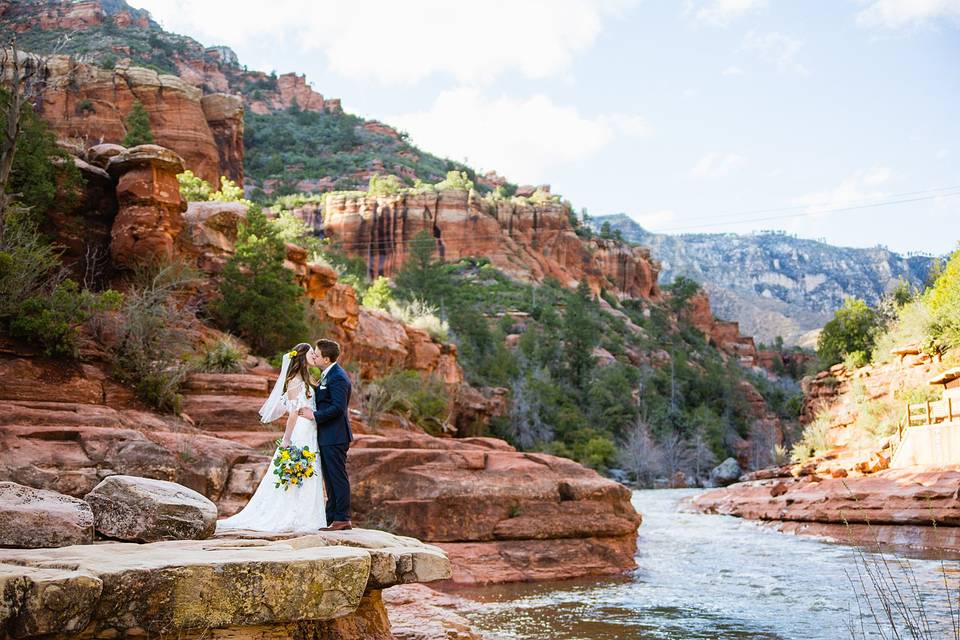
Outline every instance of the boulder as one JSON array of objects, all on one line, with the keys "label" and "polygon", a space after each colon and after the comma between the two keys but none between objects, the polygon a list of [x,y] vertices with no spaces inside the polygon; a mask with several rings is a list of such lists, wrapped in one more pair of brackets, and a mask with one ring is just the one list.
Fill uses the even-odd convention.
[{"label": "boulder", "polygon": [[96,531],[105,537],[127,541],[150,542],[165,540],[205,539],[214,533],[218,513],[216,505],[201,494],[177,483],[133,476],[116,475],[107,477],[85,497],[94,513]]},{"label": "boulder", "polygon": [[709,478],[712,486],[726,486],[737,482],[742,473],[741,469],[736,459],[729,457],[711,471]]},{"label": "boulder", "polygon": [[52,491],[36,489],[11,482],[0,482],[0,546],[30,548],[53,547],[93,543],[94,518],[89,505],[84,501]]}]

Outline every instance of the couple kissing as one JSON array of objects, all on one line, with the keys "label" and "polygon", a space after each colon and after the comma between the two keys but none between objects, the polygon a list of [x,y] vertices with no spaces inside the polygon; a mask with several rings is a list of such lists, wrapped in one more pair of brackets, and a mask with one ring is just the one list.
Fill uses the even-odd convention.
[{"label": "couple kissing", "polygon": [[[283,356],[280,373],[270,395],[259,411],[262,423],[269,423],[286,415],[285,429],[273,457],[273,461],[247,505],[237,514],[218,523],[218,531],[245,530],[265,532],[336,531],[351,529],[350,510],[350,486],[346,467],[347,451],[353,438],[349,420],[349,405],[352,388],[348,375],[338,362],[341,352],[340,345],[333,340],[321,339],[314,345],[301,342]],[[322,370],[319,380],[313,380],[310,367]]]}]

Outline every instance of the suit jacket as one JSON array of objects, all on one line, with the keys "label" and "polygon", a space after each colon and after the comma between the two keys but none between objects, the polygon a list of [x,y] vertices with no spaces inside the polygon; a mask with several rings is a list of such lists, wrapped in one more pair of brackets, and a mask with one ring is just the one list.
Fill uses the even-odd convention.
[{"label": "suit jacket", "polygon": [[350,443],[353,438],[349,422],[349,404],[352,387],[348,376],[339,364],[335,363],[330,369],[323,381],[324,385],[318,385],[315,390],[316,407],[314,411],[314,415],[318,431],[318,446],[342,445]]}]

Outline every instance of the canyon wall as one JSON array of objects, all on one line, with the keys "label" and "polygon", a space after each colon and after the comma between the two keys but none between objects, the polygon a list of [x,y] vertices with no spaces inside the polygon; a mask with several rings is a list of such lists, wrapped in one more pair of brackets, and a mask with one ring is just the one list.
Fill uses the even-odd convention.
[{"label": "canyon wall", "polygon": [[243,112],[241,98],[230,95],[202,96],[201,91],[176,76],[160,74],[150,69],[119,66],[109,70],[80,63],[66,56],[53,56],[48,63],[48,74],[37,110],[60,139],[74,142],[83,147],[104,143],[121,143],[126,133],[125,121],[137,100],[143,105],[149,117],[151,130],[157,144],[171,149],[182,157],[187,168],[214,185],[218,185],[221,174],[237,181],[243,180]]},{"label": "canyon wall", "polygon": [[533,203],[517,199],[494,201],[480,198],[474,191],[451,190],[375,197],[349,194],[332,194],[327,197],[323,214],[323,233],[337,240],[347,252],[365,258],[371,276],[394,275],[408,257],[412,239],[419,231],[427,231],[435,238],[438,255],[448,262],[465,257],[487,257],[493,265],[508,275],[521,280],[539,282],[551,276],[570,288],[585,278],[595,293],[603,289],[620,296],[658,300],[661,296],[657,283],[658,268],[645,249],[609,240],[584,240],[577,236],[571,223],[569,206],[556,202]]}]

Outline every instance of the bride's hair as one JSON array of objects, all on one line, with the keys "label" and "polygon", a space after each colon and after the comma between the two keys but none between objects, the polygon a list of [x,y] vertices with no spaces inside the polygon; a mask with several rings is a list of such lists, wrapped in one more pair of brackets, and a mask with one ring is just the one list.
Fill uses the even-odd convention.
[{"label": "bride's hair", "polygon": [[310,343],[298,343],[291,351],[291,359],[290,364],[284,384],[284,390],[286,390],[289,381],[296,377],[300,377],[304,383],[306,396],[309,398],[311,395],[312,381],[309,369],[309,364],[306,357],[311,348]]}]

